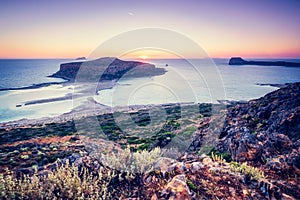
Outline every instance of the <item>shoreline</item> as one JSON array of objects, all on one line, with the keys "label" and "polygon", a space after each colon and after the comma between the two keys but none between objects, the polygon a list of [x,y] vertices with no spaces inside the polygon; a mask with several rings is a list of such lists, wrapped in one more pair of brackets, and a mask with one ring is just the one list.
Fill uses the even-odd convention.
[{"label": "shoreline", "polygon": [[[0,122],[0,129],[11,128],[15,128],[27,126],[31,126],[42,125],[50,123],[55,123],[64,122],[72,120],[76,120],[81,118],[99,115],[103,114],[133,110],[138,111],[136,110],[146,109],[153,106],[177,105],[194,104],[204,104],[205,102],[200,103],[192,102],[187,103],[185,102],[170,103],[156,104],[141,105],[121,106],[112,107],[100,103],[95,100],[89,97],[87,98],[88,104],[93,103],[95,109],[88,109],[92,107],[84,105],[74,108],[69,112],[63,113],[56,116],[48,117],[44,117],[31,119],[25,118],[14,120]],[[31,105],[47,103],[55,102],[59,101],[70,100],[82,97],[82,95],[74,95],[69,93],[64,96],[52,98],[32,100],[33,101],[27,101],[16,105],[16,107],[21,107]],[[43,87],[47,87],[51,85],[56,85],[60,84],[65,85],[75,83],[70,80],[66,80],[65,82],[61,82],[47,83],[39,84],[26,87],[16,88],[11,90],[35,89]],[[112,88],[119,83],[114,80],[109,81],[105,81],[101,82],[103,84],[98,84],[96,92],[98,93],[99,91]],[[225,100],[217,100],[217,103],[207,103],[210,104],[218,104],[227,106],[234,105],[240,103],[244,104],[250,101],[240,100]],[[256,85],[261,86],[269,86],[277,88],[282,88],[292,83],[278,84],[260,83],[256,83]]]},{"label": "shoreline", "polygon": [[269,86],[278,88],[282,88],[288,85],[289,84],[291,83],[278,84],[266,83],[256,83],[256,85],[261,86]]},{"label": "shoreline", "polygon": [[23,90],[32,89],[36,89],[44,87],[49,87],[47,86],[55,85],[64,84],[71,83],[71,81],[70,80],[64,79],[66,81],[60,82],[49,82],[37,84],[35,84],[28,86],[21,87],[11,88],[0,88],[0,91],[14,91]]},{"label": "shoreline", "polygon": [[56,123],[63,123],[74,120],[78,120],[83,118],[106,114],[111,114],[117,112],[136,112],[136,111],[148,109],[152,107],[156,107],[161,106],[165,107],[179,105],[198,105],[202,103],[187,102],[179,103],[150,104],[146,105],[117,106],[112,107],[96,102],[93,100],[88,99],[91,103],[95,103],[98,108],[94,109],[86,110],[85,107],[81,107],[81,109],[76,109],[66,113],[57,116],[49,117],[45,117],[34,119],[30,119],[26,118],[4,122],[0,122],[0,129],[14,128],[18,128],[43,125],[47,124]]}]

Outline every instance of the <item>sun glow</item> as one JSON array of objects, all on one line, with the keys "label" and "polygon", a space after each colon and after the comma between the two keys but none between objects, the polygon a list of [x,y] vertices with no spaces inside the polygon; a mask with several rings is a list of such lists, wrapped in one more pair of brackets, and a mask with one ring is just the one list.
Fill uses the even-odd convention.
[{"label": "sun glow", "polygon": [[159,59],[168,58],[177,58],[177,56],[169,52],[163,50],[157,49],[140,49],[138,50],[132,51],[122,55],[120,58],[132,59],[145,60]]},{"label": "sun glow", "polygon": [[149,58],[150,57],[146,55],[142,55],[140,56],[139,57],[139,58],[145,60]]}]

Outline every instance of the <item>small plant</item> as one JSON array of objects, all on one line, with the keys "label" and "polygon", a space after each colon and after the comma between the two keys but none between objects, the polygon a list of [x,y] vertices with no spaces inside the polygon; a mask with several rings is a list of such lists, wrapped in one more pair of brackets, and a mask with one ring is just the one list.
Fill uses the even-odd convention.
[{"label": "small plant", "polygon": [[211,155],[212,160],[216,162],[218,162],[222,164],[226,163],[226,161],[227,160],[223,159],[222,155],[214,154],[216,153],[212,152]]},{"label": "small plant", "polygon": [[21,155],[21,159],[27,160],[29,157],[28,155]]},{"label": "small plant", "polygon": [[243,174],[249,175],[252,179],[258,180],[262,178],[265,178],[264,172],[260,169],[249,165],[245,162],[241,164],[236,162],[231,162],[230,164],[230,168],[232,171],[239,172]]},{"label": "small plant", "polygon": [[194,191],[197,191],[197,186],[195,185],[194,184],[190,179],[187,179],[186,182],[190,189]]},{"label": "small plant", "polygon": [[217,150],[216,150],[214,146],[204,146],[199,152],[200,155],[203,154],[209,155],[213,160],[212,155],[213,153],[215,157],[217,156],[222,158],[223,159],[227,162],[231,162],[232,161],[231,154],[228,152],[221,153]]}]

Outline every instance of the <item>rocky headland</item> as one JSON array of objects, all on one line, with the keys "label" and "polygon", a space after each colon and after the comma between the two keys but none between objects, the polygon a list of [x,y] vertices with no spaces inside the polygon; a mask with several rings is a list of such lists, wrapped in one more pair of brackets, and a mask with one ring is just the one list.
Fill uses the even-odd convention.
[{"label": "rocky headland", "polygon": [[278,66],[295,67],[300,67],[300,63],[293,62],[279,61],[247,61],[243,59],[240,57],[232,57],[229,61],[229,65],[252,65],[269,66]]},{"label": "rocky headland", "polygon": [[152,64],[134,61],[124,61],[117,58],[111,57],[100,58],[95,60],[76,62],[65,63],[60,65],[60,70],[49,77],[62,78],[73,82],[77,77],[77,81],[84,81],[86,82],[104,80],[117,80],[124,76],[129,77],[155,76],[164,74],[166,71],[162,68],[157,68]]},{"label": "rocky headland", "polygon": [[[158,109],[165,109],[167,116],[165,121],[161,124],[151,124],[149,111],[147,107],[112,113],[106,113],[93,116],[83,116],[75,120],[70,119],[62,122],[16,126],[8,126],[2,125],[0,132],[0,171],[1,197],[22,196],[30,198],[52,197],[68,199],[79,199],[79,194],[87,198],[124,199],[300,199],[300,131],[300,83],[293,83],[285,86],[258,99],[247,102],[236,102],[225,106],[207,104],[171,104],[161,105]],[[174,158],[166,156],[166,147],[173,143],[175,148],[185,140],[190,141],[189,145]],[[124,113],[129,114],[137,126],[132,126],[126,117],[122,117]],[[20,178],[24,174],[34,177],[23,184]],[[199,111],[188,115],[182,115],[181,110],[193,112],[196,105]],[[218,114],[212,111],[219,106]],[[143,129],[150,124],[151,128]],[[174,149],[169,148],[172,154]]]}]

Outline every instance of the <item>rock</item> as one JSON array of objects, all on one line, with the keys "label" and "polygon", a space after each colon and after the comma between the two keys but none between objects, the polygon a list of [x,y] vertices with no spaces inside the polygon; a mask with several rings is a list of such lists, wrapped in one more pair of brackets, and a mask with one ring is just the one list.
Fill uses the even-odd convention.
[{"label": "rock", "polygon": [[151,200],[158,200],[158,198],[156,194],[153,194],[151,198]]},{"label": "rock", "polygon": [[279,188],[273,184],[272,184],[268,182],[262,181],[259,183],[259,187],[262,193],[265,197],[265,198],[270,199],[275,199],[277,200],[282,199],[282,193],[280,189],[281,188]]},{"label": "rock", "polygon": [[182,200],[191,199],[190,194],[191,194],[189,189],[186,183],[185,177],[186,176],[181,174],[174,177],[166,186],[166,188],[165,188],[169,198],[170,199]]},{"label": "rock", "polygon": [[74,60],[86,60],[86,57],[79,57]]},{"label": "rock", "polygon": [[297,174],[300,175],[300,155],[296,157],[295,157],[292,162],[293,166],[294,169]]},{"label": "rock", "polygon": [[20,176],[25,175],[23,174],[28,175],[29,175],[34,173],[34,169],[30,167],[26,167],[28,168],[21,168],[17,170],[17,175]]},{"label": "rock", "polygon": [[177,165],[174,167],[175,172],[180,173],[184,173],[184,172],[186,169],[185,163],[183,162],[179,162],[175,164]]},{"label": "rock", "polygon": [[77,136],[73,136],[75,137],[71,137],[69,141],[72,142],[80,140],[81,139]]},{"label": "rock", "polygon": [[[245,104],[238,104],[230,108],[226,117],[223,130],[216,148],[221,152],[229,152],[234,160],[242,162],[245,161],[249,161],[258,162],[263,164],[269,159],[277,158],[281,156],[283,162],[278,162],[282,166],[287,166],[291,163],[287,163],[290,157],[295,157],[295,152],[299,151],[300,142],[296,142],[300,139],[300,83],[296,83],[292,84],[288,84],[284,87],[268,94],[261,98],[254,100],[252,100]],[[278,164],[271,165],[277,169],[278,169]],[[286,161],[287,165],[282,164]]]},{"label": "rock", "polygon": [[190,171],[193,173],[201,171],[199,170],[204,167],[202,163],[200,162],[193,162],[191,165]]},{"label": "rock", "polygon": [[[61,64],[59,71],[49,77],[63,78],[73,82],[76,78],[78,82],[79,81],[87,82],[103,80],[115,80],[119,79],[126,74],[126,76],[136,77],[145,76],[152,76],[164,74],[166,71],[162,68],[156,68],[154,65],[146,63],[134,61],[125,61],[112,57],[105,57],[94,60],[90,61],[73,62]],[[80,74],[77,73],[80,72]]]},{"label": "rock", "polygon": [[205,157],[202,161],[203,164],[206,165],[211,165],[213,163],[210,157]]},{"label": "rock", "polygon": [[74,153],[70,156],[68,157],[70,158],[68,158],[70,162],[70,164],[74,163],[77,159],[81,158],[81,155],[78,153]]},{"label": "rock", "polygon": [[155,163],[153,167],[155,167],[153,168],[162,172],[163,176],[165,176],[165,173],[168,172],[173,171],[175,169],[176,165],[176,161],[173,159],[165,157],[161,157],[163,158],[159,158]]},{"label": "rock", "polygon": [[245,60],[240,57],[232,57],[231,59],[230,57],[229,64],[230,65],[243,65],[247,62]]},{"label": "rock", "polygon": [[245,60],[240,57],[232,57],[229,61],[229,65],[253,65],[270,66],[278,66],[295,67],[300,67],[300,63],[291,62],[281,61],[248,61]]}]

